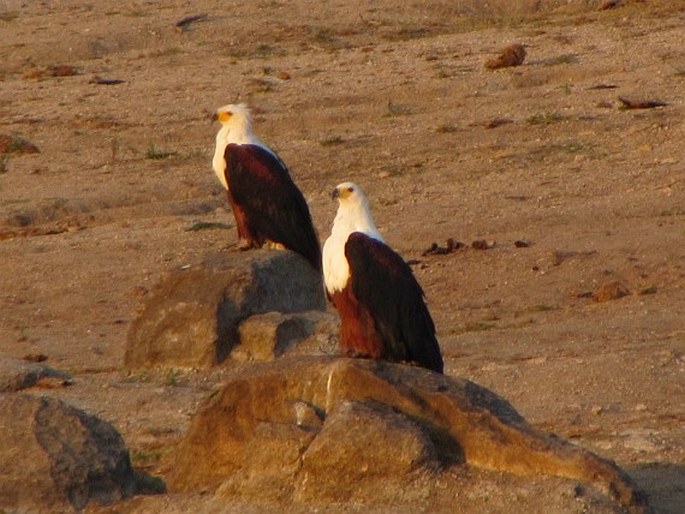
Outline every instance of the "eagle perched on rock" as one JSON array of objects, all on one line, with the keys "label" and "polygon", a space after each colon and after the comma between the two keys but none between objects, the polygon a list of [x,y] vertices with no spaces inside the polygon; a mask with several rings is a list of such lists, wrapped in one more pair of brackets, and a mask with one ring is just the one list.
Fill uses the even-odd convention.
[{"label": "eagle perched on rock", "polygon": [[267,244],[273,247],[295,251],[305,258],[316,270],[321,270],[321,254],[319,242],[307,204],[301,192],[291,179],[288,169],[276,153],[253,134],[250,110],[243,104],[230,104],[219,108],[214,116],[221,124],[216,140],[213,168],[219,180],[227,191],[228,198],[236,221],[240,249],[259,248]]},{"label": "eagle perched on rock", "polygon": [[386,244],[375,226],[366,196],[356,184],[345,182],[335,188],[332,195],[340,204],[330,235],[323,247],[323,275],[327,294],[341,317],[340,343],[349,355],[417,364],[439,373],[443,373],[443,362],[435,333],[435,326],[424,301],[423,291],[403,258]]}]

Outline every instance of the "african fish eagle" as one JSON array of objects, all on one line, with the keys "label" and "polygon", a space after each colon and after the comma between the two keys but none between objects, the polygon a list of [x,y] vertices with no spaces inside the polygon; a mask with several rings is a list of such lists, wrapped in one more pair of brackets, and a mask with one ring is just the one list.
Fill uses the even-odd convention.
[{"label": "african fish eagle", "polygon": [[384,242],[373,221],[367,197],[355,183],[345,182],[337,186],[333,192],[333,198],[338,200],[339,206],[330,235],[323,246],[323,270],[326,293],[341,317],[340,344],[348,355],[416,364],[440,373],[443,373],[443,362],[435,333],[435,327],[424,301],[423,292],[407,263]]},{"label": "african fish eagle", "polygon": [[317,270],[321,270],[321,252],[318,238],[313,225],[307,204],[301,192],[293,182],[283,161],[253,133],[251,114],[245,104],[232,104],[218,108],[214,118],[221,122],[221,127],[217,134],[213,168],[219,180],[225,189],[236,221],[240,249],[259,248],[266,244],[277,248],[293,250],[301,255]]}]

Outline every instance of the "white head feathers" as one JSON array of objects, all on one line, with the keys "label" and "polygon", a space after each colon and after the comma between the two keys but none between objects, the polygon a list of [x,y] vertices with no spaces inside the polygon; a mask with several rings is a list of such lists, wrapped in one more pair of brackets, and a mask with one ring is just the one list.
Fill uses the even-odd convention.
[{"label": "white head feathers", "polygon": [[323,271],[325,284],[329,293],[342,290],[345,286],[349,277],[349,267],[345,254],[345,245],[350,235],[354,232],[361,232],[372,238],[383,241],[382,237],[378,231],[373,220],[368,200],[362,190],[356,184],[349,182],[338,184],[332,194],[333,198],[338,200],[339,206],[333,225],[330,236],[326,241],[323,248]]},{"label": "white head feathers", "polygon": [[226,147],[230,144],[253,144],[261,146],[270,151],[252,132],[252,121],[251,112],[244,103],[238,104],[229,104],[218,108],[214,117],[217,120],[221,122],[221,128],[216,136],[216,143],[215,152],[212,163],[215,173],[225,188],[228,188],[225,176],[225,172],[226,164],[224,156]]}]

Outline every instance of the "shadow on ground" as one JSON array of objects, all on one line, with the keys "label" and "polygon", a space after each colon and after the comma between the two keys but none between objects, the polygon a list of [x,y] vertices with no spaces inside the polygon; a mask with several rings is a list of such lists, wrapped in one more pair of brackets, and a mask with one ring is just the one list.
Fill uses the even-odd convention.
[{"label": "shadow on ground", "polygon": [[652,463],[626,469],[634,480],[649,496],[650,504],[656,514],[675,514],[682,513],[685,505],[685,466],[665,463]]}]

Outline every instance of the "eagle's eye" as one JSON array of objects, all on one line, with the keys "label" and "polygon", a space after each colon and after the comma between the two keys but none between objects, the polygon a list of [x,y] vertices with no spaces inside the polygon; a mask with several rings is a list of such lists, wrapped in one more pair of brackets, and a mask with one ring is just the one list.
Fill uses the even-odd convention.
[{"label": "eagle's eye", "polygon": [[350,194],[351,193],[354,191],[354,188],[350,186],[350,187],[347,188],[347,190]]}]

